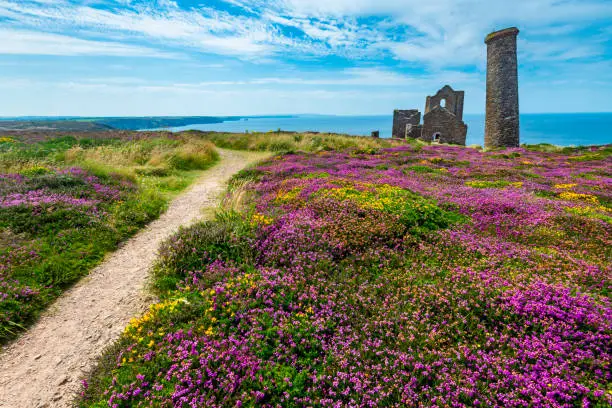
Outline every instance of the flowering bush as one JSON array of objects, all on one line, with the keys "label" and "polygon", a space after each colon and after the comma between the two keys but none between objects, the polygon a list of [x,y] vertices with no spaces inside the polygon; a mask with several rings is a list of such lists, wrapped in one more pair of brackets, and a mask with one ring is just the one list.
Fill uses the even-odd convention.
[{"label": "flowering bush", "polygon": [[446,146],[417,147],[405,146],[370,152],[353,151],[281,155],[237,177],[250,180],[246,187],[251,193],[242,213],[222,213],[217,220],[183,230],[164,244],[154,278],[162,302],[128,326],[119,343],[105,355],[83,391],[82,406],[114,407],[153,406],[375,407],[382,406],[603,407],[612,404],[612,328],[610,228],[611,194],[610,155],[594,150],[589,159],[571,160],[577,154],[513,149],[499,154]]}]

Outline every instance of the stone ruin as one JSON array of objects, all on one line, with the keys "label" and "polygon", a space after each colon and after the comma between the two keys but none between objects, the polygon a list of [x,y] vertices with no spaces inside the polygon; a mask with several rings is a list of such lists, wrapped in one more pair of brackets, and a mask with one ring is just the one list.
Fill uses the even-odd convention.
[{"label": "stone ruin", "polygon": [[427,142],[465,145],[467,133],[467,126],[463,121],[464,91],[455,91],[447,84],[433,96],[427,96],[423,124],[420,124],[421,113],[417,110],[394,110],[394,116],[392,137],[403,139],[407,138],[420,139]]},{"label": "stone ruin", "polygon": [[421,117],[421,113],[416,109],[411,110],[395,110],[394,113],[393,122],[392,137],[397,138],[405,138],[407,134],[411,134],[411,132],[419,126]]},{"label": "stone ruin", "polygon": [[[519,31],[515,26],[488,34],[484,40],[487,47],[486,106],[485,133],[485,148],[489,149],[493,148],[516,147],[520,146],[519,131],[518,68],[517,57],[517,38]],[[428,142],[466,145],[467,126],[463,121],[464,91],[455,91],[447,84],[433,96],[427,96],[423,124],[420,124],[421,114],[418,110],[394,110],[392,137],[400,139],[413,138]]]},{"label": "stone ruin", "polygon": [[493,148],[516,147],[520,146],[519,133],[519,109],[518,86],[517,42],[518,28],[513,27],[491,33],[484,39],[487,46],[486,108],[485,131],[485,149]]}]

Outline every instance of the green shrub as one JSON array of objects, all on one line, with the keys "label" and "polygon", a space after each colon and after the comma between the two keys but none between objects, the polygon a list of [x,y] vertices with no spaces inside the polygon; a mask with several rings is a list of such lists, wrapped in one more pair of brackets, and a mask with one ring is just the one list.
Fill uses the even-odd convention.
[{"label": "green shrub", "polygon": [[279,140],[281,141],[271,141],[269,144],[268,150],[272,151],[273,152],[286,152],[295,149],[295,145],[289,141],[285,141]]},{"label": "green shrub", "polygon": [[508,186],[511,185],[511,182],[503,180],[490,181],[484,180],[480,180],[476,181],[469,181],[465,182],[465,185],[475,188],[503,188]]},{"label": "green shrub", "polygon": [[[243,221],[240,216],[226,215],[225,217],[214,221],[207,221],[196,224],[187,228],[183,228],[176,234],[161,245],[157,263],[153,269],[153,286],[160,295],[176,289],[178,283],[185,279],[191,272],[204,270],[208,264],[217,260],[230,261],[240,264],[252,259],[253,253],[245,238],[249,236],[251,232],[249,225]],[[237,239],[238,235],[242,239]]]},{"label": "green shrub", "polygon": [[34,176],[48,174],[52,172],[51,170],[46,167],[42,166],[32,166],[34,167],[27,168],[19,172],[19,173],[25,176]]},{"label": "green shrub", "polygon": [[412,171],[416,173],[433,173],[435,170],[432,168],[427,166],[417,165],[413,165],[415,166],[411,166],[406,169]]},{"label": "green shrub", "polygon": [[163,177],[167,177],[170,173],[168,169],[164,167],[140,167],[135,169],[136,174],[143,176]]},{"label": "green shrub", "polygon": [[192,142],[184,145],[168,156],[167,161],[170,167],[179,170],[202,170],[208,168],[217,161],[219,157],[212,143],[201,142],[195,143]]}]

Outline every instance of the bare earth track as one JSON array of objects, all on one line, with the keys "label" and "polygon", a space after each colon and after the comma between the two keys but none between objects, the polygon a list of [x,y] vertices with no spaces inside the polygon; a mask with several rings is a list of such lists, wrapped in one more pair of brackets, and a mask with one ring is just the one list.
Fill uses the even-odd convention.
[{"label": "bare earth track", "polygon": [[227,181],[232,175],[249,164],[265,156],[260,154],[226,151],[220,150],[221,162],[204,173],[194,185],[170,204],[168,211],[123,245],[88,275],[56,301],[34,326],[0,354],[0,407],[30,408],[41,407],[69,407],[80,386],[79,379],[86,375],[103,349],[116,340],[131,318],[141,313],[154,301],[145,291],[149,269],[154,261],[159,244],[181,226],[186,226],[204,217],[201,209],[215,207]]}]

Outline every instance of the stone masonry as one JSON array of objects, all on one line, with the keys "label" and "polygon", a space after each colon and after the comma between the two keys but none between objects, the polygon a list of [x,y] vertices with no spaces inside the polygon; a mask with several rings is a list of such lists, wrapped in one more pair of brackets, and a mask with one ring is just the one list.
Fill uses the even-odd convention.
[{"label": "stone masonry", "polygon": [[438,106],[442,106],[442,101],[446,101],[444,105],[445,109],[454,114],[459,121],[463,120],[464,91],[455,91],[448,85],[446,85],[433,96],[427,96],[426,101],[425,114],[431,111]]},{"label": "stone masonry", "polygon": [[485,133],[485,148],[518,147],[520,143],[519,134],[519,110],[518,87],[517,50],[517,36],[519,32],[518,28],[512,27],[489,34],[485,40],[487,48],[486,110]]},{"label": "stone masonry", "polygon": [[405,138],[407,134],[413,131],[419,125],[421,117],[421,113],[416,109],[411,110],[395,110],[394,113],[393,121],[392,138]]},{"label": "stone masonry", "polygon": [[417,109],[409,110],[394,110],[393,138],[411,138],[431,142],[465,145],[467,132],[467,126],[463,121],[464,91],[455,91],[448,84],[432,96],[427,96],[423,124],[420,124],[420,113]]},{"label": "stone masonry", "polygon": [[420,139],[427,142],[455,144],[465,146],[465,140],[467,136],[467,126],[463,120],[463,101],[465,97],[465,91],[456,91],[448,85],[446,85],[433,96],[428,96],[425,102],[425,112],[421,126],[421,113],[418,109],[404,110],[394,110],[393,115],[393,138],[405,138]]},{"label": "stone masonry", "polygon": [[421,126],[421,113],[418,109],[404,110],[394,110],[393,115],[393,137],[402,139],[408,137],[414,139],[420,139],[426,142],[430,142],[456,144],[464,146],[467,133],[467,126],[463,121],[463,100],[465,96],[465,91],[456,91],[448,85],[446,85],[433,96],[428,96],[425,102],[425,113],[423,117],[423,122]]},{"label": "stone masonry", "polygon": [[425,141],[452,144],[465,145],[467,133],[467,126],[463,121],[464,91],[455,91],[448,85],[446,85],[433,96],[428,96],[426,99],[425,113],[423,119],[423,125],[420,138]]},{"label": "stone masonry", "polygon": [[429,142],[435,142],[449,144],[465,145],[467,133],[467,125],[462,121],[457,119],[455,115],[444,107],[437,106],[424,115],[424,122],[421,133],[421,140]]}]

